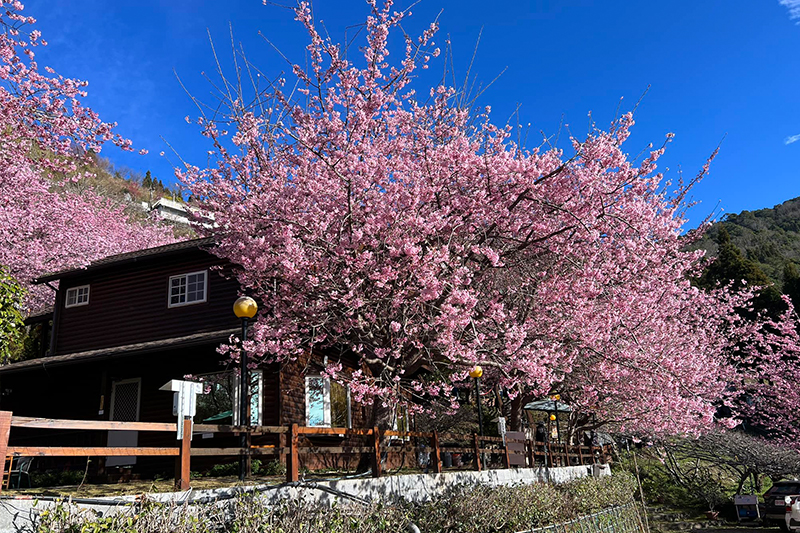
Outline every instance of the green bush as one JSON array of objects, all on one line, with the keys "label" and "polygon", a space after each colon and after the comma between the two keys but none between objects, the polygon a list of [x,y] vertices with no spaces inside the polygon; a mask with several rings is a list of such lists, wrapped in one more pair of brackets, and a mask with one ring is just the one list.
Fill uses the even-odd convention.
[{"label": "green bush", "polygon": [[239,471],[239,462],[233,463],[224,463],[216,464],[205,473],[206,476],[211,477],[225,477],[238,475]]},{"label": "green bush", "polygon": [[[80,484],[84,476],[84,471],[53,471],[49,470],[44,472],[31,472],[30,477],[31,485],[35,487],[50,487],[76,485]],[[26,483],[23,476],[22,484]]]},{"label": "green bush", "polygon": [[582,478],[568,482],[559,488],[570,495],[579,514],[590,514],[612,506],[631,502],[638,487],[634,476],[627,472],[621,472],[611,476],[600,478]]},{"label": "green bush", "polygon": [[286,465],[279,461],[275,460],[268,463],[264,464],[259,463],[259,468],[257,472],[255,465],[256,461],[254,461],[253,470],[254,474],[265,476],[286,476]]},{"label": "green bush", "polygon": [[[698,511],[707,509],[706,503],[694,494],[686,487],[676,483],[668,474],[659,461],[639,456],[638,461],[639,474],[645,499],[648,503],[664,505],[674,508],[689,509]],[[631,454],[622,454],[615,464],[615,476],[624,473],[634,476],[635,469]]]},{"label": "green bush", "polygon": [[551,523],[564,516],[572,516],[570,499],[558,486],[550,484],[534,484],[528,485],[493,487],[480,486],[472,487],[463,487],[430,502],[410,509],[414,521],[426,532],[517,531]]},{"label": "green bush", "polygon": [[[251,465],[251,470],[253,475],[262,476],[282,476],[286,474],[286,466],[277,460],[265,463],[257,459],[253,459]],[[224,477],[237,476],[239,473],[239,462],[226,463],[216,464],[203,475],[209,477]]]}]

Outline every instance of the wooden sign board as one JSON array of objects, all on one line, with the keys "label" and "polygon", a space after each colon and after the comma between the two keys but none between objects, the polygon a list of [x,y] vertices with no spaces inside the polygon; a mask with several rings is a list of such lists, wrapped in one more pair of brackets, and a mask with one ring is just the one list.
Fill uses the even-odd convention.
[{"label": "wooden sign board", "polygon": [[505,434],[507,440],[509,453],[509,466],[519,466],[523,467],[526,466],[525,434],[524,432],[515,432],[508,431]]}]

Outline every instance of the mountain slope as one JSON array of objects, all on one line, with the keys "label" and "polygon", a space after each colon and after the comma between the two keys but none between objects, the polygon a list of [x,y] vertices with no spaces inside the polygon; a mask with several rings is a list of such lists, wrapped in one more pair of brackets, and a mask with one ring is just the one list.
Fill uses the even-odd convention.
[{"label": "mountain slope", "polygon": [[800,265],[800,198],[795,198],[770,208],[727,215],[723,221],[714,224],[692,248],[702,248],[708,251],[710,256],[716,257],[718,252],[717,238],[720,228],[724,226],[727,230],[733,243],[742,250],[746,257],[755,262],[772,281],[780,288],[783,284],[784,270],[788,264]]}]

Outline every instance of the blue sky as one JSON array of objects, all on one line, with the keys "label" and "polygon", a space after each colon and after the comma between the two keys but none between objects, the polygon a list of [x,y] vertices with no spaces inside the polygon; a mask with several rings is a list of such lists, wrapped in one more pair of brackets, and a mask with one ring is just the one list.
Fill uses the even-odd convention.
[{"label": "blue sky", "polygon": [[[425,27],[441,10],[439,43],[449,35],[454,47],[456,72],[463,76],[480,30],[484,28],[473,72],[485,84],[507,67],[500,79],[481,96],[480,104],[492,106],[495,120],[504,122],[519,103],[522,123],[531,123],[532,132],[556,133],[563,118],[574,135],[586,134],[589,111],[603,128],[614,117],[620,97],[626,110],[651,86],[637,112],[637,124],[627,150],[635,155],[650,142],[659,145],[669,131],[677,134],[662,161],[673,177],[679,167],[692,177],[719,143],[723,144],[709,176],[693,193],[701,203],[690,212],[690,225],[695,225],[714,210],[729,212],[769,207],[800,195],[800,15],[800,0],[678,0],[670,2],[636,2],[628,0],[529,0],[525,1],[421,0],[406,28],[410,33]],[[103,153],[117,163],[143,172],[148,169],[165,182],[173,182],[171,161],[159,156],[167,140],[185,160],[204,166],[207,143],[183,117],[198,114],[172,73],[175,69],[193,94],[210,101],[210,86],[201,73],[214,71],[207,30],[224,56],[230,56],[229,22],[252,62],[268,73],[279,73],[286,65],[258,34],[260,30],[292,60],[302,61],[305,35],[288,10],[256,0],[113,0],[27,0],[26,13],[37,18],[48,46],[38,52],[40,63],[52,66],[62,75],[89,80],[88,103],[106,120],[118,121],[118,131],[151,153],[142,157],[109,149]],[[323,20],[334,40],[343,40],[346,27],[362,22],[368,9],[362,0],[316,0],[314,18]],[[406,8],[411,2],[399,2],[394,7]]]}]

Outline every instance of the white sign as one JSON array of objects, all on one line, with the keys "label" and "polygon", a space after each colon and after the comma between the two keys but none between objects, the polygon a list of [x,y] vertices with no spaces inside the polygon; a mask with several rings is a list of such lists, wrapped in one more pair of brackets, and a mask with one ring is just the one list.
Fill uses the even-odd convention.
[{"label": "white sign", "polygon": [[506,444],[505,440],[506,430],[506,420],[504,417],[500,417],[497,419],[498,431],[499,435],[503,438],[503,442],[504,446]]},{"label": "white sign", "polygon": [[758,505],[758,495],[734,495],[734,501],[735,505]]},{"label": "white sign", "polygon": [[[173,404],[173,414],[176,414],[178,418],[177,429],[177,439],[182,440],[184,436],[183,433],[183,421],[186,417],[193,418],[196,412],[196,396],[203,393],[203,383],[179,380],[171,380],[159,389],[175,392]],[[188,437],[190,441],[192,437],[191,432]]]}]

